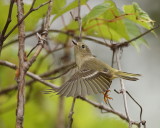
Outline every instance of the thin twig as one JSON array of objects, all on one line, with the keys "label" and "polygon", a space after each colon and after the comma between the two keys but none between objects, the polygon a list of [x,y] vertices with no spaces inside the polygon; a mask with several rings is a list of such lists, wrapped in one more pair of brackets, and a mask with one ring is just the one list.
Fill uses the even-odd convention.
[{"label": "thin twig", "polygon": [[[83,97],[77,97],[79,98],[84,101],[85,101],[90,104],[97,108],[101,109],[99,110],[104,110],[109,113],[112,113],[119,116],[120,118],[128,122],[129,122],[128,118],[124,115],[112,109],[106,107],[100,104],[94,102]],[[138,126],[139,124],[139,122],[133,121],[131,121],[133,125],[134,124]]]},{"label": "thin twig", "polygon": [[[129,44],[133,41],[137,40],[138,39],[137,37],[132,39],[131,40],[120,43],[112,44],[112,45],[104,43],[105,42],[91,37],[86,36],[82,36],[81,38],[87,40],[94,41],[92,42],[97,43],[103,45],[112,49],[116,49],[117,47],[121,48],[119,47],[125,47],[129,45],[127,44]],[[76,36],[73,32],[69,31],[65,31],[53,29],[50,29],[49,32],[53,32],[67,34],[65,35],[72,36],[74,38],[78,39],[79,37],[80,36]],[[158,28],[159,26],[159,25],[145,32],[140,35],[139,34],[139,38]],[[40,33],[42,32],[42,30],[38,30],[33,33],[26,35],[26,39],[27,38],[36,34],[37,32]],[[18,41],[17,39],[16,39],[12,41],[3,46],[4,47],[5,47],[9,45]]]},{"label": "thin twig", "polygon": [[40,43],[36,44],[36,46],[35,46],[31,49],[27,55],[27,59],[35,48],[36,49],[37,46],[41,44],[38,44]]},{"label": "thin twig", "polygon": [[[74,32],[68,31],[63,31],[54,29],[50,29],[49,32],[51,32],[62,33],[72,37],[78,40],[79,38],[79,36],[75,35]],[[94,38],[86,36],[81,36],[81,39],[89,40],[90,41],[94,41],[92,42],[97,43],[108,47],[111,48],[111,45],[109,44],[104,43],[104,42]]]},{"label": "thin twig", "polygon": [[6,23],[3,29],[1,34],[0,35],[0,54],[1,52],[4,40],[4,36],[8,28],[10,23],[11,23],[12,19],[11,20],[12,16],[12,12],[14,3],[14,0],[10,0],[10,4],[9,11]]},{"label": "thin twig", "polygon": [[[26,34],[25,39],[33,36],[37,33],[41,33],[42,31],[43,30],[38,30],[34,32],[29,34]],[[19,39],[15,39],[8,42],[9,43],[4,44],[3,49],[7,47],[12,44],[16,43],[18,40]]]},{"label": "thin twig", "polygon": [[[37,10],[43,6],[49,3],[51,1],[49,0],[49,1],[42,4],[36,8],[33,8],[34,5],[36,0],[33,0],[30,10],[20,19],[22,20],[19,20],[17,24],[5,35],[2,35],[0,38],[0,54],[1,52],[3,43],[14,30],[23,22],[26,17],[28,17],[28,14],[29,16],[32,12]],[[2,33],[5,33],[8,27],[9,25],[9,21],[8,23],[7,21],[7,24],[5,25],[8,25],[8,26],[5,26],[5,29],[2,29],[5,31]],[[9,16],[11,15],[12,11],[12,7],[10,13],[9,11]],[[14,0],[10,0],[13,2],[14,2]],[[10,6],[11,7],[14,5]],[[10,18],[12,17],[9,17],[9,19]]]},{"label": "thin twig", "polygon": [[72,126],[73,121],[74,107],[76,99],[77,98],[73,98],[72,106],[71,107],[70,112],[68,116],[69,120],[67,128],[71,128]]},{"label": "thin twig", "polygon": [[[126,115],[129,123],[129,128],[132,128],[132,125],[131,120],[129,116],[128,108],[126,95],[126,91],[124,83],[124,82],[120,77],[120,81],[122,93],[124,102],[124,106]],[[119,53],[118,55],[119,51],[118,51],[116,55],[116,59],[119,71],[120,69],[121,71],[121,67],[119,57]],[[119,49],[118,48],[118,50],[119,50]]]},{"label": "thin twig", "polygon": [[78,0],[78,17],[79,31],[79,38],[81,41],[82,33],[82,27],[81,14],[81,0]]},{"label": "thin twig", "polygon": [[70,14],[72,18],[72,20],[75,20],[74,16],[71,10],[70,13]]},{"label": "thin twig", "polygon": [[44,26],[44,31],[41,35],[37,33],[38,38],[39,36],[39,42],[38,40],[39,44],[40,45],[38,45],[36,50],[34,54],[31,58],[27,63],[25,67],[26,71],[29,69],[32,64],[33,64],[40,53],[46,41],[46,38],[48,34],[48,30],[50,26],[50,20],[52,8],[52,1],[50,0],[49,3],[47,12],[45,21]]},{"label": "thin twig", "polygon": [[[147,34],[156,29],[160,27],[160,25],[156,25],[158,26],[152,28],[149,30],[147,30],[147,31],[132,39],[131,40],[119,43],[115,42],[117,43],[111,44],[105,43],[102,41],[95,39],[91,37],[85,36],[80,37],[83,39],[84,39],[88,40],[93,41],[96,43],[100,44],[115,50],[115,49],[119,48],[126,47],[132,42]],[[55,30],[53,30],[53,29],[48,31],[53,32],[61,33],[71,36],[77,39],[79,39],[79,37],[77,36],[73,33],[67,31]]]},{"label": "thin twig", "polygon": [[39,70],[42,65],[44,60],[51,54],[64,48],[65,47],[61,47],[59,48],[55,48],[48,51],[47,52],[49,53],[45,53],[47,54],[39,58],[39,61],[37,63],[36,69],[32,72],[35,73],[38,71],[38,68]]},{"label": "thin twig", "polygon": [[117,44],[118,49],[119,48],[128,46],[130,43],[138,39],[147,34],[156,29],[160,27],[160,24],[158,24],[158,25],[143,33],[132,39],[128,41],[123,42],[119,44]]},{"label": "thin twig", "polygon": [[[146,121],[144,120],[142,120],[142,115],[143,109],[141,105],[136,101],[128,91],[126,91],[126,92],[131,99],[140,107],[140,122],[138,128],[140,128],[142,123],[143,127],[146,123]],[[117,94],[121,94],[123,92],[121,91],[117,91],[115,88],[114,90]],[[132,122],[132,124],[133,124],[133,123]]]},{"label": "thin twig", "polygon": [[126,92],[131,99],[140,107],[140,121],[142,121],[142,115],[143,109],[141,105],[136,101],[128,91],[126,91]]},{"label": "thin twig", "polygon": [[[157,26],[141,34],[135,38],[131,39],[131,40],[120,43],[116,43],[109,45],[111,44],[107,44],[102,41],[92,38],[93,37],[83,36],[80,38],[84,39],[89,40],[99,44],[103,45],[112,49],[114,49],[122,47],[127,47],[131,42],[136,40],[152,31],[158,28],[159,28],[160,25],[157,25]],[[67,31],[58,30],[54,29],[50,29],[49,32],[53,32],[67,34],[65,35],[71,36],[77,39],[80,37],[78,36],[76,36],[73,32]],[[37,32],[40,33],[42,32],[42,30],[38,30],[30,34],[26,35],[25,39],[26,38],[27,38],[32,36],[36,34]],[[15,40],[11,41],[3,46],[3,48],[18,41],[16,38]]]},{"label": "thin twig", "polygon": [[23,20],[28,17],[28,14],[29,16],[32,12],[37,10],[47,4],[50,3],[51,0],[49,0],[49,1],[44,3],[40,5],[36,8],[33,8],[35,1],[36,0],[34,0],[29,11],[27,12],[17,24],[5,35],[4,40],[17,28],[17,26],[21,24],[23,22],[21,21],[25,21]]},{"label": "thin twig", "polygon": [[13,8],[14,0],[10,0],[10,4],[9,11],[6,23],[2,31],[1,35],[4,36],[8,28],[10,23],[11,23],[12,19],[11,20],[12,16],[12,12]]},{"label": "thin twig", "polygon": [[[59,88],[55,85],[49,82],[43,80],[40,76],[28,71],[26,73],[27,77],[28,76],[35,80],[36,80],[54,89],[55,89]],[[14,64],[7,61],[4,61],[0,60],[0,65],[3,65],[15,70],[17,69],[17,66]],[[60,68],[56,70],[54,70],[51,72],[44,73],[43,76],[46,76],[52,74],[54,72],[58,72],[56,71],[60,70]],[[15,87],[13,88],[12,86],[12,89],[15,89]],[[64,66],[63,68],[65,68]]]},{"label": "thin twig", "polygon": [[112,50],[112,59],[111,66],[114,68],[115,54],[116,50]]},{"label": "thin twig", "polygon": [[[48,85],[49,86],[51,85],[51,88],[57,88],[55,84],[54,86],[52,83],[52,85],[49,83],[43,81],[45,80],[41,81],[38,80],[42,80],[41,76],[42,77],[47,77],[51,75],[55,74],[61,71],[66,70],[66,68],[70,67],[71,65],[71,67],[75,65],[75,62],[73,62],[68,64],[67,64],[63,66],[60,66],[59,68],[51,70],[51,71],[44,73],[38,76],[37,75],[32,73],[32,75],[30,76],[31,72],[29,75],[28,72],[26,73],[29,77],[33,78],[33,80],[28,81],[27,80],[26,85],[33,83],[32,82],[38,81],[40,82]],[[0,60],[0,65],[6,66],[10,68],[15,70],[17,69],[16,65],[7,61]],[[4,89],[0,91],[0,95],[6,94],[11,91],[16,89],[19,87],[16,85],[11,85],[13,86],[9,86],[9,88]]]},{"label": "thin twig", "polygon": [[66,74],[67,73],[77,65],[74,65],[70,67],[65,71],[61,74],[57,76],[48,78],[44,78],[44,80],[51,80],[56,79]]}]

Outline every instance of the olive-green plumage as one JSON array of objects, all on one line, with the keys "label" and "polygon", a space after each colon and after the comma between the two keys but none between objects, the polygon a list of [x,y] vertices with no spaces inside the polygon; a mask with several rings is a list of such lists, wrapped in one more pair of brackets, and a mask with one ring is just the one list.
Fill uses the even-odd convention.
[{"label": "olive-green plumage", "polygon": [[55,91],[57,91],[57,94],[64,96],[71,96],[75,97],[79,96],[83,97],[86,95],[94,94],[99,93],[105,92],[110,86],[113,79],[118,77],[124,79],[132,81],[134,81],[138,80],[137,76],[141,76],[139,74],[135,74],[123,72],[113,68],[107,64],[99,60],[93,56],[88,46],[81,42],[77,42],[77,43],[73,41],[74,45],[74,50],[76,63],[78,67],[78,71],[66,82],[59,88]]}]

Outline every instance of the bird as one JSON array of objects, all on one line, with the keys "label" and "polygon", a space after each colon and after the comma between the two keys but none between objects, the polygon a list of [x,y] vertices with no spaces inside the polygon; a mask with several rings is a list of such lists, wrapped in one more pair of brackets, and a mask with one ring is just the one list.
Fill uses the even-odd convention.
[{"label": "bird", "polygon": [[59,87],[60,88],[55,89],[56,94],[59,95],[69,97],[84,97],[84,99],[86,95],[91,95],[99,93],[103,93],[106,97],[106,93],[108,92],[111,85],[113,79],[117,78],[121,78],[127,80],[134,81],[138,80],[137,76],[142,76],[139,74],[134,74],[121,71],[114,68],[113,68],[107,64],[102,61],[98,59],[94,56],[89,48],[85,43],[81,42],[77,42],[73,40],[72,41],[74,45],[74,53],[76,64],[78,68],[78,71],[77,71],[70,77],[68,81],[67,81]]}]

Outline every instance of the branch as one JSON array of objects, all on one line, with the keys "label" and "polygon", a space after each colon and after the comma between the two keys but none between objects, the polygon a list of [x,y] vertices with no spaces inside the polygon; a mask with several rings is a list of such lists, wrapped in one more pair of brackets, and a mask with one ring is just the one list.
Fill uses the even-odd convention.
[{"label": "branch", "polygon": [[[23,21],[18,27],[18,32],[19,48],[18,52],[19,64],[19,68],[16,70],[20,73],[15,77],[17,77],[18,91],[17,97],[17,101],[16,118],[16,128],[23,128],[24,112],[24,107],[25,101],[24,97],[25,89],[24,91],[25,81],[25,72],[24,68],[25,60],[25,50],[24,52],[25,46],[24,44],[25,40],[24,41],[25,33],[25,26]],[[17,16],[18,22],[23,18],[24,10],[23,4],[24,6],[23,0],[17,0],[17,14],[18,14]]]},{"label": "branch", "polygon": [[77,98],[73,98],[72,104],[69,115],[68,116],[69,120],[67,128],[71,128],[72,126],[73,121],[74,107],[76,99]]},{"label": "branch", "polygon": [[146,121],[144,120],[142,120],[142,115],[143,109],[141,105],[136,101],[128,91],[126,91],[126,92],[131,99],[140,107],[140,120],[141,124],[145,127],[143,128],[146,128]]},{"label": "branch", "polygon": [[[114,114],[118,116],[122,119],[128,122],[129,122],[128,118],[124,115],[112,109],[106,107],[100,104],[94,102],[82,97],[77,97],[79,98],[84,101],[85,101],[95,107],[100,109],[101,110],[105,110],[106,112]],[[141,122],[132,121],[131,120],[132,124],[139,126],[139,125]]]},{"label": "branch", "polygon": [[[66,31],[63,31],[54,29],[50,29],[49,32],[51,32],[62,33],[72,37],[78,40],[79,40],[79,36],[75,35],[73,31],[68,31],[70,30]],[[95,42],[93,43],[97,43],[108,47],[111,48],[111,45],[109,44],[103,43],[105,42],[100,40],[87,36],[82,36],[81,38],[86,40],[93,41]]]},{"label": "branch", "polygon": [[[0,54],[2,49],[3,43],[14,30],[24,21],[24,18],[25,20],[27,16],[28,18],[28,14],[29,16],[32,12],[37,10],[43,6],[49,3],[51,0],[49,0],[49,1],[42,4],[36,8],[33,8],[34,5],[36,0],[33,0],[30,10],[21,18],[18,22],[6,35],[1,35],[0,38]],[[9,21],[11,17],[12,9],[13,5],[11,3],[10,5],[10,9],[8,17],[9,15],[9,17],[7,21],[4,30],[3,28],[3,33],[5,34],[6,31],[9,25],[10,21]],[[14,0],[11,0],[11,2],[14,2]]]},{"label": "branch", "polygon": [[143,109],[141,105],[136,101],[128,91],[126,91],[126,92],[131,99],[140,107],[140,121],[142,121],[142,115]]},{"label": "branch", "polygon": [[78,17],[79,31],[79,38],[81,41],[82,33],[82,27],[81,14],[81,0],[78,0]]},{"label": "branch", "polygon": [[[29,75],[28,72],[26,73],[29,77],[33,78],[33,80],[28,81],[27,80],[26,85],[31,86],[29,85],[37,80],[39,82],[43,83],[52,88],[59,88],[55,85],[50,83],[48,83],[45,81],[39,81],[43,79],[40,77],[47,77],[53,74],[55,74],[59,72],[64,70],[69,67],[75,65],[75,62],[74,62],[67,64],[58,68],[42,74],[38,76],[38,75],[32,73],[33,74],[32,77],[30,76],[31,72]],[[6,66],[12,68],[10,69],[15,69],[15,70],[17,69],[16,65],[11,63],[7,61],[0,60],[0,65]],[[0,95],[6,94],[7,93],[18,88],[18,87],[17,85],[13,85],[8,88],[4,89],[0,91]]]},{"label": "branch", "polygon": [[31,58],[27,63],[25,68],[26,72],[35,61],[38,56],[40,53],[46,41],[46,38],[48,34],[48,30],[50,26],[50,20],[52,8],[52,1],[49,1],[48,10],[47,9],[46,19],[44,25],[44,31],[40,36],[37,32],[37,34],[39,37],[39,44],[38,42],[39,46],[38,44],[37,49],[34,54]]},{"label": "branch", "polygon": [[33,8],[34,4],[36,0],[34,0],[29,11],[25,14],[19,22],[9,31],[7,35],[5,35],[4,40],[17,28],[17,26],[21,24],[26,17],[27,19],[28,15],[29,15],[34,11],[38,10],[38,9],[47,4],[50,3],[51,0],[49,0],[49,1],[42,4],[36,8]]},{"label": "branch", "polygon": [[128,41],[123,42],[118,44],[113,44],[111,47],[111,49],[121,48],[124,47],[128,47],[129,44],[138,39],[147,34],[156,29],[160,27],[160,24],[159,24],[155,27],[154,27],[147,31],[143,33],[132,39]]},{"label": "branch", "polygon": [[14,0],[10,0],[10,4],[8,16],[6,23],[4,27],[0,36],[0,54],[2,49],[2,48],[4,40],[4,36],[8,28],[10,23],[11,23],[12,13],[13,8]]},{"label": "branch", "polygon": [[[132,124],[129,116],[128,108],[126,95],[126,91],[123,79],[120,78],[120,81],[122,93],[124,102],[125,111],[129,124],[129,128],[132,128]],[[116,55],[117,55],[116,58],[117,63],[119,71],[120,69],[121,71],[121,67],[119,57],[118,55],[119,51],[118,52]],[[119,50],[119,49],[118,48],[118,50]]]},{"label": "branch", "polygon": [[[30,84],[36,81],[40,82],[52,88],[58,88],[56,85],[49,83],[43,80],[41,77],[47,77],[51,75],[55,74],[61,71],[66,70],[66,68],[71,67],[75,65],[75,62],[74,62],[67,64],[63,66],[60,66],[59,68],[51,70],[51,71],[44,73],[40,75],[39,76],[30,72],[25,73],[30,77],[34,79],[32,80],[30,80],[26,82],[26,85],[28,86],[32,85]],[[15,70],[17,69],[16,65],[7,61],[0,60],[0,65],[6,66],[10,68]],[[6,94],[7,93],[18,88],[18,87],[17,85],[13,85],[8,88],[4,89],[0,91],[0,95]]]},{"label": "branch", "polygon": [[[131,42],[136,40],[145,35],[156,29],[160,27],[160,25],[155,26],[157,27],[151,28],[151,29],[147,31],[132,39],[131,40],[120,43],[117,42],[113,44],[108,44],[103,42],[105,41],[98,40],[94,38],[86,36],[83,36],[80,38],[92,41],[95,43],[97,43],[103,45],[112,49],[113,50],[124,47],[128,47]],[[78,36],[74,34],[74,30],[63,31],[59,30],[51,29],[48,31],[53,32],[62,33],[77,39],[79,39],[79,36]]]},{"label": "branch", "polygon": [[37,69],[34,69],[33,73],[35,73],[40,69],[42,65],[44,60],[51,54],[54,55],[51,53],[53,53],[60,50],[64,48],[65,47],[60,47],[62,48],[54,48],[51,50],[47,50],[47,53],[43,56],[39,58],[39,60],[36,65],[37,65],[36,68]]},{"label": "branch", "polygon": [[13,8],[14,0],[10,0],[10,4],[8,16],[6,23],[2,31],[2,36],[4,36],[8,28],[10,23],[11,23],[12,19],[11,20],[12,16],[12,12]]},{"label": "branch", "polygon": [[[76,39],[79,39],[79,36],[76,36],[74,33],[74,32],[67,30],[69,31],[65,31],[54,29],[49,29],[49,33],[50,32],[62,33],[72,37]],[[82,36],[81,38],[86,40],[93,41],[96,43],[109,47],[111,47],[111,45],[107,44],[100,40],[90,37],[86,36]],[[41,29],[39,30],[38,30],[32,33],[26,35],[25,38],[25,39],[35,35],[37,33],[41,33],[42,31],[42,29]],[[16,40],[13,40],[4,45],[3,48],[4,48],[12,44],[17,42],[18,40],[19,39],[14,39]]]},{"label": "branch", "polygon": [[44,78],[44,80],[51,80],[59,78],[66,74],[72,69],[76,67],[78,65],[74,64],[76,65],[71,65],[70,67],[63,71],[64,72],[59,75],[54,77]]},{"label": "branch", "polygon": [[[34,32],[26,35],[25,38],[25,39],[33,36],[37,33],[41,33],[42,31],[43,30],[38,30]],[[16,43],[18,40],[19,39],[15,39],[11,41],[6,44],[4,44],[3,49],[7,47],[12,44]]]},{"label": "branch", "polygon": [[[41,77],[28,71],[26,74],[28,76],[35,80],[36,80],[54,89],[55,89],[59,88],[55,85],[42,79]],[[4,61],[0,60],[0,65],[3,65],[11,68],[12,69],[16,70],[17,69],[16,65],[7,61]],[[60,68],[51,72],[45,73],[41,76],[46,76],[52,74],[50,73],[57,72],[59,69],[60,71]],[[8,90],[11,90],[17,88],[15,87],[11,87],[13,88]],[[1,95],[1,91],[0,93]]]},{"label": "branch", "polygon": [[[158,28],[159,28],[160,25],[157,25],[157,26],[147,31],[132,39],[131,40],[120,43],[117,43],[119,42],[109,45],[111,44],[103,43],[105,42],[91,37],[86,36],[82,36],[81,38],[86,40],[93,41],[95,43],[97,43],[103,45],[112,49],[113,50],[118,49],[116,48],[128,47],[131,42],[136,40],[152,31]],[[74,30],[62,31],[63,30],[50,29],[49,32],[51,32],[62,33],[72,37],[76,39],[80,39],[78,38],[80,37],[74,34]],[[36,34],[37,32],[40,33],[43,31],[41,30],[37,30],[39,31],[36,31],[30,34],[26,35],[25,39],[26,38],[27,38],[32,36]],[[8,46],[9,45],[10,45],[18,41],[18,39],[14,39],[16,40],[11,41],[3,46],[3,48]]]}]

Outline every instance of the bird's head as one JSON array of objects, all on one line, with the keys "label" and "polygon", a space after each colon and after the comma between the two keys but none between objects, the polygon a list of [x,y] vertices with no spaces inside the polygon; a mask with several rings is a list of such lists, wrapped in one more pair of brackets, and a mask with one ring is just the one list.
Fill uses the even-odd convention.
[{"label": "bird's head", "polygon": [[92,55],[90,50],[87,45],[81,42],[76,42],[72,40],[72,41],[74,45],[74,49],[75,55],[85,56],[88,55]]}]

